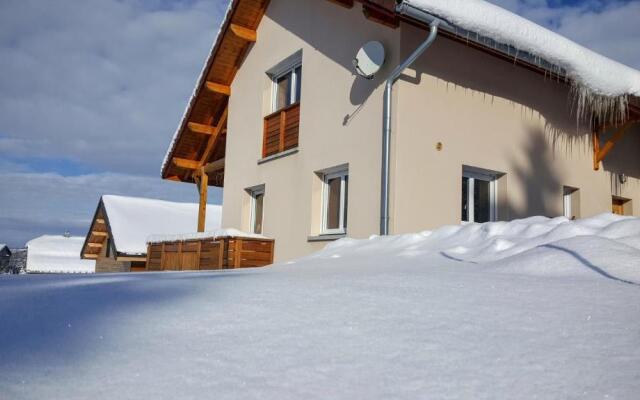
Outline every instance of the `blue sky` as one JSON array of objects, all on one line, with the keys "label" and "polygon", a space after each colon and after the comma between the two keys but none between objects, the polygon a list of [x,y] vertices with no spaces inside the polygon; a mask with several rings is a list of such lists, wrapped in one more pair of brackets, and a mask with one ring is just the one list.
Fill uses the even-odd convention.
[{"label": "blue sky", "polygon": [[[197,201],[194,185],[162,181],[159,177],[160,164],[183,111],[227,5],[227,0],[2,0],[0,4],[0,156],[0,242],[20,247],[29,239],[45,233],[59,234],[67,230],[84,236],[100,194],[124,194],[184,201]],[[546,26],[588,47],[636,68],[640,68],[640,1],[568,0],[492,0],[497,4]],[[222,192],[213,190],[210,201],[220,203]]]}]

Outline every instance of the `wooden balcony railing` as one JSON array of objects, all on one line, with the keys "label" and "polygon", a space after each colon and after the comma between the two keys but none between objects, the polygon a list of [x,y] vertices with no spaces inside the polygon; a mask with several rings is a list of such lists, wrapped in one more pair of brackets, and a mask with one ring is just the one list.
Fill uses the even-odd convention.
[{"label": "wooden balcony railing", "polygon": [[281,152],[298,147],[300,111],[300,103],[295,103],[281,110],[275,112],[269,115],[264,118],[264,126],[263,147],[262,156],[265,157],[280,153]]}]

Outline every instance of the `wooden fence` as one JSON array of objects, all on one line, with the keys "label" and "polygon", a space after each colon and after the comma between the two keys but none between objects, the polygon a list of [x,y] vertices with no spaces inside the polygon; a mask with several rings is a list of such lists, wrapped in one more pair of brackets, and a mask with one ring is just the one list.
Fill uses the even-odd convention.
[{"label": "wooden fence", "polygon": [[270,239],[262,239],[231,237],[219,237],[221,238],[196,239],[148,244],[147,259],[147,271],[156,271],[171,270],[175,271],[196,270],[208,270],[259,267],[265,266],[273,263],[274,240]]}]

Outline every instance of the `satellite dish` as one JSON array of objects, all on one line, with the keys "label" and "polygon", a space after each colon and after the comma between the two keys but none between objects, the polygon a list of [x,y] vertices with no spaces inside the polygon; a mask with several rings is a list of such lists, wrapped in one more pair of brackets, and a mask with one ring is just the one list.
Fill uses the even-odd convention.
[{"label": "satellite dish", "polygon": [[380,69],[384,63],[385,59],[385,51],[383,46],[380,42],[372,41],[365,44],[358,52],[353,61],[353,63],[357,73],[361,76],[367,79],[373,79],[375,75]]}]

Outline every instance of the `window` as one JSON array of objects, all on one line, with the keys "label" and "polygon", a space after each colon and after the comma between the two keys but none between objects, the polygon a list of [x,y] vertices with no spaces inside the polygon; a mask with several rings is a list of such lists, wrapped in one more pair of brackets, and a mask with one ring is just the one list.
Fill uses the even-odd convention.
[{"label": "window", "polygon": [[348,170],[343,170],[338,172],[328,173],[323,176],[323,199],[322,234],[342,234],[346,233],[347,221],[348,197]]},{"label": "window", "polygon": [[300,102],[301,96],[301,88],[302,68],[300,64],[296,63],[281,73],[273,77],[273,94],[272,111],[275,112],[286,108],[296,103]]},{"label": "window", "polygon": [[267,74],[272,83],[271,97],[271,113],[264,118],[264,126],[262,158],[278,155],[278,158],[284,152],[294,153],[298,146],[300,115],[300,106],[302,82],[302,51],[298,51],[269,70]]},{"label": "window", "polygon": [[264,193],[264,188],[259,189],[255,189],[250,192],[251,196],[251,216],[250,221],[252,233],[262,234],[263,228],[263,213]]},{"label": "window", "polygon": [[577,197],[578,195],[578,189],[566,186],[563,186],[563,216],[570,219],[576,219],[578,216],[578,210],[579,206]]},{"label": "window", "polygon": [[496,199],[497,187],[497,174],[464,167],[463,171],[462,184],[462,203],[461,218],[463,222],[487,222],[496,220],[497,212],[497,203]]},{"label": "window", "polygon": [[616,196],[612,196],[612,213],[619,215],[631,215],[631,201],[632,200]]}]

